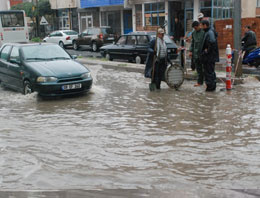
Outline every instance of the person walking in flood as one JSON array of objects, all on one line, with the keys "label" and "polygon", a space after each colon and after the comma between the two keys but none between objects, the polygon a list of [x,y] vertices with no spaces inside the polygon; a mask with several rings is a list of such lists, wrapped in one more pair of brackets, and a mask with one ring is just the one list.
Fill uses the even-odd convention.
[{"label": "person walking in flood", "polygon": [[[153,39],[149,44],[148,50],[148,54],[146,64],[145,73],[145,77],[152,78],[152,83],[156,85],[156,89],[160,89],[161,87],[161,81],[166,79],[165,78],[165,73],[167,66],[168,59],[166,42],[164,40],[164,30],[160,27],[157,32],[157,39]],[[152,76],[153,70],[152,72],[154,59],[155,58],[154,72],[154,76]]]},{"label": "person walking in flood", "polygon": [[219,62],[219,56],[217,38],[217,33],[211,28],[210,27],[209,21],[205,20],[204,19],[201,23],[204,31],[205,32],[202,44],[202,49],[200,58],[203,65],[204,71],[205,81],[207,88],[206,86],[206,91],[215,91],[216,89],[216,79],[215,66],[215,62]]},{"label": "person walking in flood", "polygon": [[189,55],[192,59],[193,64],[194,63],[196,70],[198,74],[197,84],[193,85],[195,86],[199,86],[203,85],[204,79],[204,71],[203,66],[200,60],[200,54],[202,50],[202,46],[204,37],[204,30],[202,30],[199,22],[198,21],[194,21],[192,24],[192,26],[194,30],[192,34],[192,40],[191,45],[189,51],[190,51]]},{"label": "person walking in flood", "polygon": [[245,58],[246,58],[251,51],[256,48],[257,44],[256,35],[254,31],[252,31],[250,26],[245,26],[245,34],[243,38],[242,37],[242,42],[244,42],[243,49],[241,50],[245,51],[244,59]]}]

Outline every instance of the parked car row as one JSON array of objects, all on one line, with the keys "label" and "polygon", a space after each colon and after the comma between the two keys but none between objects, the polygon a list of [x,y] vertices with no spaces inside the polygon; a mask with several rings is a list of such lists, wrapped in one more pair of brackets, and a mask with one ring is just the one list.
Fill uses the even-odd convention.
[{"label": "parked car row", "polygon": [[44,42],[50,43],[54,43],[58,44],[62,47],[72,46],[76,50],[80,49],[80,47],[85,46],[90,47],[94,52],[98,51],[99,48],[104,45],[113,43],[116,39],[116,35],[115,35],[110,27],[101,27],[95,28],[89,28],[85,30],[80,34],[72,30],[65,30],[55,31],[43,39]]},{"label": "parked car row", "polygon": [[[136,62],[137,64],[144,63],[146,59],[147,55],[147,51],[149,42],[156,37],[156,32],[133,32],[128,34],[122,35],[117,38],[117,35],[113,33],[112,29],[109,27],[93,27],[85,30],[80,34],[74,31],[70,30],[55,31],[43,40],[45,42],[56,43],[60,45],[61,47],[72,46],[75,50],[79,50],[81,47],[86,46],[92,49],[92,51],[96,52],[100,50],[101,55],[111,61],[114,59],[121,59],[127,60],[131,62]],[[170,59],[176,59],[178,55],[178,48],[174,41],[170,37],[169,35],[165,35],[164,39],[167,45],[168,55]]]}]

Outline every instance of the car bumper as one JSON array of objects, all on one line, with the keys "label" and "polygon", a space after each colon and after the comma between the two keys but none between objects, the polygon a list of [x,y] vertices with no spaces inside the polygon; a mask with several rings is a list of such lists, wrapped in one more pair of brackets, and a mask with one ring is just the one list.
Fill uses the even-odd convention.
[{"label": "car bumper", "polygon": [[67,46],[72,45],[72,40],[66,40],[65,42],[64,40],[64,45]]},{"label": "car bumper", "polygon": [[[39,83],[35,85],[34,90],[43,96],[58,96],[69,95],[78,94],[82,93],[87,92],[91,89],[93,80],[92,78],[84,80],[71,82],[63,83]],[[64,90],[61,88],[65,85],[71,85],[73,84],[81,84],[81,88],[74,89]]]}]

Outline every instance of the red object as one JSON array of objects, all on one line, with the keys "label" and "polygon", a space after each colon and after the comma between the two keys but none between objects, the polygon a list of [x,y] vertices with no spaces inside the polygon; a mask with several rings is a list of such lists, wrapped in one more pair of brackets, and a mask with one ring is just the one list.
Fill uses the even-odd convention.
[{"label": "red object", "polygon": [[10,0],[10,5],[11,7],[15,5],[23,3],[23,0]]},{"label": "red object", "polygon": [[70,40],[70,36],[69,36],[65,38],[67,39],[65,40]]},{"label": "red object", "polygon": [[103,39],[103,34],[100,34],[99,37],[101,39]]},{"label": "red object", "polygon": [[231,61],[232,57],[232,56],[231,52],[232,53],[230,45],[228,45],[226,49],[227,62],[226,71],[226,88],[227,90],[231,90],[232,88],[232,73],[231,75],[232,69],[232,64],[231,66],[232,60]]},{"label": "red object", "polygon": [[3,39],[3,33],[1,31],[0,35],[2,41]]}]

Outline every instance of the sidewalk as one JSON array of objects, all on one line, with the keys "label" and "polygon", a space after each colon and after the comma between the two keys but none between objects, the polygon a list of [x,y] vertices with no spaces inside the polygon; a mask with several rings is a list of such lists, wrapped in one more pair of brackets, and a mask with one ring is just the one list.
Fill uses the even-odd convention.
[{"label": "sidewalk", "polygon": [[[96,65],[102,65],[103,67],[104,68],[118,70],[131,72],[135,72],[143,74],[144,73],[145,65],[143,64],[136,64],[123,62],[109,61],[87,58],[79,58],[81,59],[77,59],[77,61],[83,64]],[[197,78],[197,73],[189,68],[188,67],[187,72],[185,70],[185,79],[188,80],[196,80]],[[220,71],[216,71],[217,79],[218,83],[224,83],[226,78],[226,72]],[[234,84],[239,84],[243,83],[244,79],[242,78],[238,78],[237,80],[236,78]]]}]

